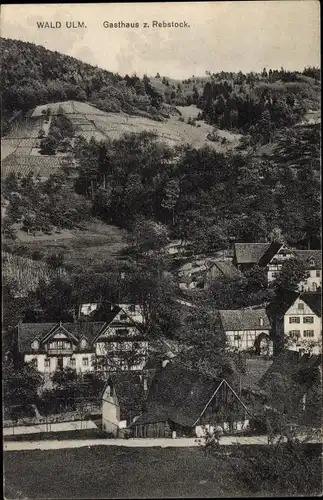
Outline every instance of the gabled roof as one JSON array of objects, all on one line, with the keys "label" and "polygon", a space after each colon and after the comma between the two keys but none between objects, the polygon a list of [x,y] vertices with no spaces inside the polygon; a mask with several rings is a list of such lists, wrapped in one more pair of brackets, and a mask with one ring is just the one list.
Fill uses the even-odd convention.
[{"label": "gabled roof", "polygon": [[216,391],[224,380],[219,379],[215,379],[196,371],[190,370],[180,365],[169,362],[164,369],[157,373],[151,385],[148,396],[147,403],[147,410],[136,420],[135,425],[150,423],[167,420],[171,420],[180,425],[189,427],[194,425]]},{"label": "gabled roof", "polygon": [[[20,352],[30,351],[31,344],[34,339],[38,339],[40,342],[48,335],[50,331],[54,331],[58,325],[57,323],[22,323],[18,325],[18,347]],[[91,345],[98,331],[103,327],[103,322],[81,322],[69,323],[62,323],[62,326],[75,337],[80,340],[84,336]]]},{"label": "gabled roof", "polygon": [[[224,331],[253,330],[266,330],[270,329],[270,323],[266,311],[263,307],[259,309],[248,309],[226,310],[219,310],[219,314],[222,326]],[[261,318],[263,321],[263,325],[259,324],[261,323]]]},{"label": "gabled roof", "polygon": [[[295,253],[296,258],[303,262],[303,263],[307,269],[321,269],[322,267],[322,254],[321,250],[293,250],[294,255]],[[311,257],[314,261],[315,265],[315,267],[310,266],[310,261]]]},{"label": "gabled roof", "polygon": [[115,391],[120,410],[120,420],[130,420],[135,416],[141,413],[143,404],[145,399],[145,394],[142,381],[139,374],[129,371],[131,372],[123,372],[112,374],[109,376],[103,391],[102,398],[109,383],[110,385],[111,383]]},{"label": "gabled roof", "polygon": [[225,276],[223,277],[228,278],[232,279],[235,278],[242,277],[242,273],[229,261],[216,261],[211,263],[210,269],[214,267],[219,271],[220,275]]},{"label": "gabled roof", "polygon": [[322,298],[321,293],[317,292],[305,292],[300,295],[300,299],[302,299],[310,308],[317,316],[321,317],[322,307]]},{"label": "gabled roof", "polygon": [[262,392],[259,386],[259,382],[270,367],[274,361],[261,358],[258,356],[253,358],[246,358],[246,368],[245,373],[242,374],[241,379],[242,388],[257,393]]},{"label": "gabled roof", "polygon": [[234,251],[235,257],[237,264],[257,264],[266,251],[270,245],[270,243],[234,243]]},{"label": "gabled roof", "polygon": [[274,301],[267,307],[268,315],[273,318],[276,317],[280,317],[284,315],[288,310],[295,302],[298,298],[304,301],[317,316],[321,317],[322,305],[322,297],[320,292],[302,292],[302,293],[290,291],[287,291],[282,294]]},{"label": "gabled roof", "polygon": [[[113,310],[103,314],[101,317],[106,319],[101,328],[97,333],[96,337],[95,337],[94,341],[98,340],[110,326],[117,326],[126,328],[132,326],[136,328],[140,334],[143,334],[142,326],[135,322],[128,313],[118,306],[115,306]],[[114,321],[121,310],[127,317],[127,323],[123,321]]]},{"label": "gabled roof", "polygon": [[261,266],[266,266],[277,253],[281,248],[283,244],[279,242],[272,242],[264,253],[259,260],[258,264]]}]

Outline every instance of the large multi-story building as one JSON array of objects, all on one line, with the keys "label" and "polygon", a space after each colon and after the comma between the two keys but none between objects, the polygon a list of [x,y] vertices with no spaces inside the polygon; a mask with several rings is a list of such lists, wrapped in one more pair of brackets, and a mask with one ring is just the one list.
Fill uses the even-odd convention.
[{"label": "large multi-story building", "polygon": [[74,322],[64,323],[60,322],[46,323],[22,323],[18,325],[18,350],[24,362],[32,362],[39,371],[45,374],[50,374],[60,368],[70,367],[81,373],[97,370],[113,371],[117,369],[123,369],[140,370],[146,364],[148,353],[148,341],[143,328],[143,319],[140,306],[129,304],[123,304],[119,306],[114,306],[103,321],[93,321],[86,319],[80,319]]}]

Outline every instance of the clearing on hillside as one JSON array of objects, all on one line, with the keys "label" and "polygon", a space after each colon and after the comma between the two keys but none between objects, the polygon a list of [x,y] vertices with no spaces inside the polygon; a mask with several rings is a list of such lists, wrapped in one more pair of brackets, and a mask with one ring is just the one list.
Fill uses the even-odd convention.
[{"label": "clearing on hillside", "polygon": [[121,252],[126,246],[126,231],[120,229],[115,226],[108,225],[93,218],[92,220],[84,224],[84,229],[66,230],[48,235],[43,234],[29,235],[22,231],[17,231],[17,237],[20,242],[32,251],[39,250],[46,256],[51,254],[60,252],[64,253],[64,259],[66,263],[75,266],[87,266],[93,264],[102,264],[102,262],[109,260],[114,260],[122,258]]}]

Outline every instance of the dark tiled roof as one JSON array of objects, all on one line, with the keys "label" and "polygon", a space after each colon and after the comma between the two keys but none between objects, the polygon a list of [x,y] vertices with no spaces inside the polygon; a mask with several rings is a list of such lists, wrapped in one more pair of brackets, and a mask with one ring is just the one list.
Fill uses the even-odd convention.
[{"label": "dark tiled roof", "polygon": [[[289,402],[288,411],[295,422],[299,424],[321,427],[321,382],[322,376],[321,372],[322,362],[322,356],[306,354],[301,355],[295,351],[285,350],[276,358],[268,370],[261,379],[259,383],[260,388],[270,394],[270,386],[272,381],[276,387],[277,380],[281,380],[283,384]],[[306,396],[306,402],[305,411],[300,411],[300,401],[305,394]],[[277,410],[281,408],[281,403],[274,400],[272,402],[274,408],[278,402]]]},{"label": "dark tiled roof", "polygon": [[266,266],[276,254],[280,249],[282,247],[282,243],[276,242],[272,242],[267,249],[263,255],[259,260],[259,265],[262,266]]},{"label": "dark tiled roof", "polygon": [[[307,269],[321,269],[322,267],[322,254],[321,250],[293,250],[293,252],[297,258],[303,262]],[[313,258],[315,263],[315,267],[311,266],[309,262],[311,258]]]},{"label": "dark tiled roof", "polygon": [[322,298],[321,293],[315,292],[305,292],[300,295],[300,297],[311,309],[317,316],[321,317],[322,307]]},{"label": "dark tiled roof", "polygon": [[[227,310],[219,310],[220,319],[224,331],[253,330],[266,330],[270,329],[270,323],[265,309],[261,308],[262,309],[249,309]],[[261,323],[261,318],[263,321],[263,325],[259,324]]]},{"label": "dark tiled roof", "polygon": [[270,245],[270,243],[234,243],[234,251],[235,257],[237,264],[257,264],[266,251]]},{"label": "dark tiled roof", "polygon": [[220,384],[222,380],[209,377],[199,372],[188,369],[180,365],[169,362],[166,367],[157,374],[151,385],[148,396],[147,405],[147,409],[136,421],[136,425],[144,423],[151,423],[159,421],[171,420],[180,425],[187,426],[193,426],[200,416],[203,410]]},{"label": "dark tiled roof", "polygon": [[218,261],[213,263],[212,262],[211,268],[215,267],[219,272],[219,275],[228,278],[234,278],[241,277],[242,273],[229,261]]},{"label": "dark tiled roof", "polygon": [[319,368],[321,365],[322,359],[321,355],[307,354],[302,355],[298,352],[290,350],[284,350],[274,361],[266,372],[259,381],[259,386],[265,389],[270,381],[272,380],[274,374],[280,374],[289,379],[290,383],[295,382],[301,387],[309,388],[313,381],[312,375],[319,375]]},{"label": "dark tiled roof", "polygon": [[[134,372],[122,372],[110,375],[106,385],[111,382],[115,389],[120,409],[120,420],[130,420],[135,416],[141,413],[143,404],[145,399],[145,395],[142,382],[139,375]],[[104,394],[105,388],[103,392]]]},{"label": "dark tiled roof", "polygon": [[[41,342],[52,329],[59,325],[59,323],[23,323],[18,325],[18,346],[20,352],[30,351],[32,341],[36,339]],[[104,324],[104,322],[96,322],[80,321],[73,323],[62,323],[62,325],[66,330],[79,339],[83,336],[87,339],[89,343],[92,343],[95,337]]]},{"label": "dark tiled roof", "polygon": [[260,392],[259,382],[270,367],[274,361],[260,358],[259,356],[254,358],[250,358],[246,359],[246,370],[242,377],[242,387],[247,390],[255,392]]}]

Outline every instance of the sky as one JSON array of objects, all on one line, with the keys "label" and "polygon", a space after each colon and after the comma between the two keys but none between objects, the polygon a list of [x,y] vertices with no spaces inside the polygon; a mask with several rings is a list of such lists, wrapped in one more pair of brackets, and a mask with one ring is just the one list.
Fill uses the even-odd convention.
[{"label": "sky", "polygon": [[[196,76],[204,76],[206,71],[216,72],[221,71],[261,71],[264,67],[274,69],[301,70],[306,66],[320,66],[320,3],[316,0],[250,0],[239,2],[201,2],[109,4],[46,4],[2,5],[1,10],[1,36],[35,43],[122,75],[135,73],[139,76],[146,74],[153,77],[158,71],[161,75],[180,79]],[[152,28],[152,21],[164,22],[186,22],[188,26],[180,28]],[[138,22],[140,28],[104,28],[103,21],[131,23]],[[61,23],[62,28],[38,28],[37,22]],[[87,27],[71,28],[65,27],[65,21],[84,22]],[[144,28],[145,21],[149,26]]]}]

